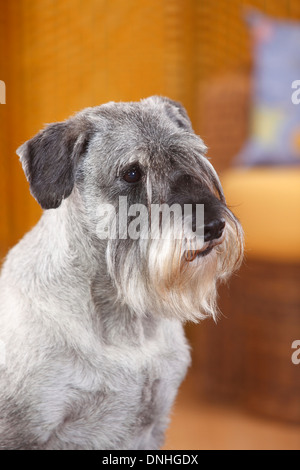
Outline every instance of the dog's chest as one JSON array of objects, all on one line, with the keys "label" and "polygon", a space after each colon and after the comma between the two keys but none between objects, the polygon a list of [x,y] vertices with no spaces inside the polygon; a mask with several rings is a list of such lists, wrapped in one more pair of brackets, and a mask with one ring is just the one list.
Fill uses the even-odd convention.
[{"label": "dog's chest", "polygon": [[137,344],[128,344],[119,337],[119,344],[115,344],[104,347],[103,352],[103,372],[106,376],[105,383],[111,385],[111,389],[119,392],[117,400],[124,396],[126,401],[131,398],[135,403],[136,409],[142,420],[147,421],[146,414],[155,413],[155,408],[164,406],[160,396],[165,396],[167,389],[171,397],[173,388],[175,393],[183,378],[190,360],[189,349],[187,345],[181,325],[168,321],[150,338],[145,337]]},{"label": "dog's chest", "polygon": [[85,385],[80,384],[80,376],[76,374],[78,382],[76,386],[77,392],[73,398],[71,417],[71,422],[67,417],[69,437],[65,439],[72,439],[73,432],[77,432],[76,423],[84,421],[86,430],[79,431],[89,435],[89,448],[99,448],[99,442],[102,448],[141,448],[158,445],[152,439],[159,441],[167,422],[167,418],[179,386],[185,375],[190,358],[189,350],[184,337],[181,326],[169,326],[161,331],[152,339],[139,346],[124,344],[104,345],[97,369],[91,370],[85,378]]}]

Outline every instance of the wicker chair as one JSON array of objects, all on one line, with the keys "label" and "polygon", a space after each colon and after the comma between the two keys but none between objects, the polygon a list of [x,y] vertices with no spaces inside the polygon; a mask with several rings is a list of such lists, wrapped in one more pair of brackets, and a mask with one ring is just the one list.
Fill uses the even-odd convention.
[{"label": "wicker chair", "polygon": [[[220,305],[223,316],[216,327],[212,321],[208,321],[197,328],[190,328],[189,333],[194,352],[194,370],[199,392],[203,397],[233,402],[264,415],[300,423],[300,367],[292,364],[292,341],[300,339],[300,216],[300,169],[262,169],[248,170],[230,169],[233,158],[245,141],[248,131],[249,103],[249,79],[242,76],[230,76],[200,87],[199,128],[210,149],[209,154],[215,167],[220,172],[226,196],[233,209],[239,216],[246,231],[246,260],[244,266],[228,287],[221,288]],[[280,208],[276,213],[274,206]]]}]

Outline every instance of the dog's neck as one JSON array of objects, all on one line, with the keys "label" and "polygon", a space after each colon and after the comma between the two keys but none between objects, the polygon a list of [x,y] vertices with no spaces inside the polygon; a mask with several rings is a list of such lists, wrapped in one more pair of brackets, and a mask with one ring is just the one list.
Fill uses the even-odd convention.
[{"label": "dog's neck", "polygon": [[[107,272],[106,257],[106,242],[97,238],[84,212],[77,199],[75,205],[72,197],[64,202],[58,209],[45,211],[40,221],[36,232],[37,244],[43,244],[40,250],[36,249],[35,252],[45,256],[45,245],[47,245],[47,271],[38,272],[39,282],[49,285],[53,279],[53,289],[58,288],[59,281],[62,277],[73,278],[75,283],[74,288],[81,290],[89,305],[88,315],[92,317],[94,328],[107,343],[126,342],[137,345],[154,334],[158,321],[150,314],[142,318],[138,316],[118,300],[117,290]],[[66,292],[62,288],[60,296],[68,295],[70,297],[70,292]],[[42,263],[36,263],[40,267]]]}]

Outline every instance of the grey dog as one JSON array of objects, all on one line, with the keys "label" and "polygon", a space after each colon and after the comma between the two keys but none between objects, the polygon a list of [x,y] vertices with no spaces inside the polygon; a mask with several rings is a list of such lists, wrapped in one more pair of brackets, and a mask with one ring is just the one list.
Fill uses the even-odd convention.
[{"label": "grey dog", "polygon": [[[112,103],[84,110],[64,122],[51,124],[19,148],[18,152],[33,195],[45,210],[39,223],[10,251],[3,266],[0,282],[0,342],[6,358],[0,362],[0,449],[60,450],[81,449],[157,449],[162,445],[171,407],[190,362],[190,351],[181,325],[188,320],[196,322],[207,316],[216,316],[216,295],[218,283],[226,280],[241,263],[243,251],[242,227],[227,206],[217,174],[205,156],[206,146],[194,132],[185,109],[178,103],[166,98],[154,96],[140,102]],[[114,207],[117,218],[119,196],[127,198],[128,207],[140,202],[150,209],[152,204],[192,204],[192,222],[195,226],[195,204],[204,204],[204,245],[197,249],[183,245],[183,238],[136,240],[124,237],[102,238],[97,235],[99,227],[99,203]],[[116,218],[108,214],[105,219],[108,225]]]}]

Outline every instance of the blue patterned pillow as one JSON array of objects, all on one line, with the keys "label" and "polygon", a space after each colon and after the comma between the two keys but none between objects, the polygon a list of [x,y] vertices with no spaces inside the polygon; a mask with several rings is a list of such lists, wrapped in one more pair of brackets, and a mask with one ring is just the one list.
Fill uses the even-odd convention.
[{"label": "blue patterned pillow", "polygon": [[250,27],[253,45],[254,55],[253,100],[251,123],[251,135],[248,142],[241,152],[238,157],[238,163],[246,165],[283,165],[300,164],[300,22],[275,20],[255,11],[247,15],[247,21]]}]

